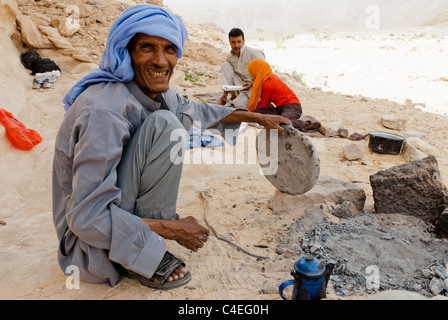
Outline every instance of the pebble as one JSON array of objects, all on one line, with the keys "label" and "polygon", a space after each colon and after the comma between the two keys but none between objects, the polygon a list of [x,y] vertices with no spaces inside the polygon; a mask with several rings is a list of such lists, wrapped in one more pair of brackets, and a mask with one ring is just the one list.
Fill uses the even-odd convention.
[{"label": "pebble", "polygon": [[442,293],[443,291],[447,289],[443,280],[439,278],[433,278],[430,283],[430,290],[433,295],[438,295]]}]

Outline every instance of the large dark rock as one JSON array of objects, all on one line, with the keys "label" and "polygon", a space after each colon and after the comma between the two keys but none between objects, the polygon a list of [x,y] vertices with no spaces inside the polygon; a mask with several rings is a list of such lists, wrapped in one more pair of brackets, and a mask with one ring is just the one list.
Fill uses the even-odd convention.
[{"label": "large dark rock", "polygon": [[436,157],[432,156],[427,158],[379,172],[370,177],[371,185],[373,192],[375,208],[376,213],[384,213],[389,214],[398,213],[420,217],[429,222],[434,224],[438,221],[439,217],[448,205],[448,189],[441,181],[440,173]]}]

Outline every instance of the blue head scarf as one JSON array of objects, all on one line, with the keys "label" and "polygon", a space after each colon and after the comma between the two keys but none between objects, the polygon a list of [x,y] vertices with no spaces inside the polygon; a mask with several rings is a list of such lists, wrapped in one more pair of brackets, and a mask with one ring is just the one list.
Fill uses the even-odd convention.
[{"label": "blue head scarf", "polygon": [[63,99],[64,109],[68,110],[79,95],[91,85],[100,82],[126,82],[131,81],[134,77],[134,72],[131,63],[131,57],[126,47],[134,35],[138,33],[143,33],[152,36],[157,36],[168,40],[174,44],[178,49],[177,54],[178,58],[182,57],[183,49],[188,33],[180,17],[176,16],[165,9],[154,5],[144,4],[140,4],[126,9],[110,29],[106,45],[101,62],[98,68],[91,71],[76,84],[71,89]]}]

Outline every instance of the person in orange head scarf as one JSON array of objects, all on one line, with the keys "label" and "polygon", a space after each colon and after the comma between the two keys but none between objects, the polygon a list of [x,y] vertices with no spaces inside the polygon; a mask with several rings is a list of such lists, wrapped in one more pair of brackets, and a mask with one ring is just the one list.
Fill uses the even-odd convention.
[{"label": "person in orange head scarf", "polygon": [[249,64],[248,68],[249,72],[254,79],[251,96],[248,105],[248,111],[265,114],[280,115],[290,120],[293,126],[300,131],[307,132],[313,132],[318,131],[326,136],[326,130],[318,121],[305,121],[299,120],[302,115],[302,108],[301,103],[294,92],[276,75],[273,72],[269,64],[263,60],[259,59],[255,59]]}]

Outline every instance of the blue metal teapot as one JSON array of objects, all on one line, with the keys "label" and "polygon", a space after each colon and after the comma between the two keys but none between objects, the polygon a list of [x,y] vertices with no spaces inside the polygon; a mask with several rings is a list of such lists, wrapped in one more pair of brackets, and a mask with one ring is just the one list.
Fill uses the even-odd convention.
[{"label": "blue metal teapot", "polygon": [[284,297],[283,292],[289,286],[294,285],[292,300],[320,300],[326,297],[326,288],[330,277],[334,267],[334,263],[329,263],[328,265],[324,265],[321,261],[312,256],[305,256],[297,261],[294,266],[294,270],[290,273],[295,279],[286,281],[280,285],[279,290],[280,296],[285,300],[289,300]]}]

